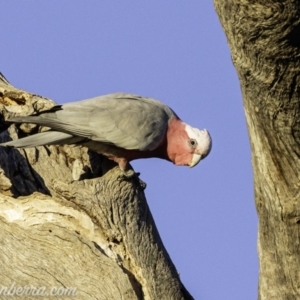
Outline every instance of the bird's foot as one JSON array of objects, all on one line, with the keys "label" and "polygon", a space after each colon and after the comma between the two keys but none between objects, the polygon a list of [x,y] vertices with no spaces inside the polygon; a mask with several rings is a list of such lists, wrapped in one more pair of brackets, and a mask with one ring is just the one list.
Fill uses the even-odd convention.
[{"label": "bird's foot", "polygon": [[126,180],[133,179],[137,180],[139,184],[143,191],[144,189],[145,191],[146,185],[147,187],[146,183],[139,178],[140,174],[140,172],[134,172],[134,170],[130,169],[126,170],[122,170],[121,168],[122,173],[118,176],[119,181],[120,180]]},{"label": "bird's foot", "polygon": [[130,179],[135,177],[136,175],[137,177],[141,174],[138,173],[135,173],[133,169],[132,170],[129,164],[127,159],[126,158],[122,158],[114,157],[113,160],[118,163],[119,167],[123,173],[124,174],[120,175],[123,179]]},{"label": "bird's foot", "polygon": [[139,174],[134,172],[134,170],[130,169],[126,170],[122,170],[121,168],[122,174],[120,176],[121,178],[126,179],[131,179],[135,177],[136,175],[138,178]]}]

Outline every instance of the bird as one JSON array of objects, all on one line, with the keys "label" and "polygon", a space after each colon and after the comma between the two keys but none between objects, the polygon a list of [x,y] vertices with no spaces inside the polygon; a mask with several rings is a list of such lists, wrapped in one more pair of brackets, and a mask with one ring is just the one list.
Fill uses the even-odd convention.
[{"label": "bird", "polygon": [[51,128],[47,131],[38,133],[19,139],[0,144],[2,146],[20,148],[27,148],[48,145],[79,144],[86,147],[90,150],[99,153],[116,162],[121,170],[125,172],[129,169],[129,162],[136,159],[149,158],[159,158],[169,161],[178,166],[185,166],[194,167],[211,152],[212,140],[209,132],[205,129],[201,130],[193,127],[182,121],[172,109],[160,101],[150,98],[124,93],[114,93],[83,100],[54,106],[50,109],[34,115],[13,117],[5,120],[10,123],[31,123]]}]

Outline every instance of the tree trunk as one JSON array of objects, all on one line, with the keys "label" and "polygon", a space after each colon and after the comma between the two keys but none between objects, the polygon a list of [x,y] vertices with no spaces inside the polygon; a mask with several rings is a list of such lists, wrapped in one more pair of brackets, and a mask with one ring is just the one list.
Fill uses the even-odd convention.
[{"label": "tree trunk", "polygon": [[299,245],[300,207],[299,199],[300,193],[299,187],[300,171],[300,93],[300,59],[300,1],[290,0],[273,1],[269,0],[260,1],[242,0],[214,0],[216,9],[227,37],[234,63],[240,80],[252,151],[252,159],[254,175],[256,205],[259,218],[258,247],[260,267],[259,290],[259,299],[274,299],[279,300],[300,299],[300,249]]},{"label": "tree trunk", "polygon": [[[161,241],[143,192],[145,184],[137,178],[124,180],[115,164],[81,146],[44,146],[30,149],[16,149],[0,147],[0,281],[0,298],[6,300],[5,296],[20,294],[19,299],[32,299],[32,295],[44,293],[43,299],[53,299],[49,293],[72,295],[76,293],[78,299],[127,299],[193,299],[180,281],[179,276]],[[30,114],[50,108],[55,103],[51,100],[16,89],[0,74],[0,143],[45,129],[34,125],[8,126],[3,120],[13,116]]]}]

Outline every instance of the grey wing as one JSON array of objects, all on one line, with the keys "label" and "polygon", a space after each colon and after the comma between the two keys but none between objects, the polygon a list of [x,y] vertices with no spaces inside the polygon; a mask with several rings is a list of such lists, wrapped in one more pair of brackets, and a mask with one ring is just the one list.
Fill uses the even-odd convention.
[{"label": "grey wing", "polygon": [[170,117],[173,113],[168,107],[155,100],[128,94],[111,94],[108,95],[62,105],[62,109],[47,113],[42,113],[41,115],[22,118],[22,120],[15,120],[21,118],[15,118],[10,121],[19,122],[29,122],[47,126],[55,130],[90,139],[95,141],[112,144],[118,147],[129,149],[137,149],[142,151],[155,149],[162,141],[165,135]]}]

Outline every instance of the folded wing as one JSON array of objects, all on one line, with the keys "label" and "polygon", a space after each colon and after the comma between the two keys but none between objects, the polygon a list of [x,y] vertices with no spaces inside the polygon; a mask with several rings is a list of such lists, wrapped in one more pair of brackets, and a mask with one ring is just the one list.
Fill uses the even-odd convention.
[{"label": "folded wing", "polygon": [[55,138],[55,132],[59,132],[67,134],[64,138],[69,139],[73,137],[80,137],[103,143],[111,144],[121,148],[130,149],[135,149],[143,151],[155,149],[162,141],[165,135],[169,121],[174,115],[173,111],[168,107],[158,101],[129,94],[112,94],[75,102],[69,103],[60,106],[56,106],[51,109],[36,116],[20,117],[13,118],[8,120],[9,122],[32,123],[50,127],[53,131],[49,132],[48,138],[55,144],[55,139],[60,142],[64,136]]}]

